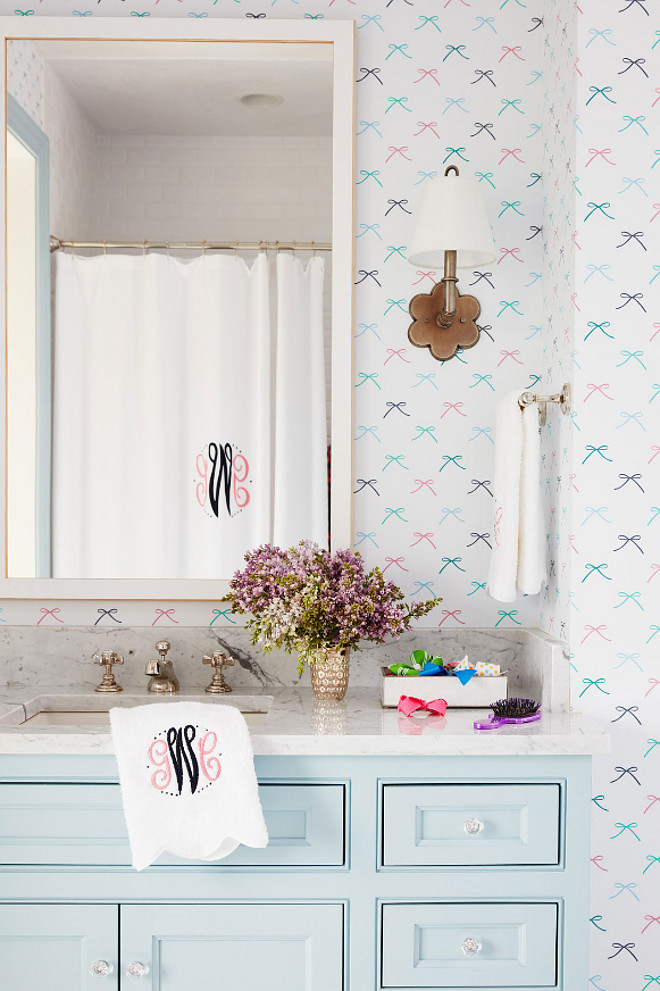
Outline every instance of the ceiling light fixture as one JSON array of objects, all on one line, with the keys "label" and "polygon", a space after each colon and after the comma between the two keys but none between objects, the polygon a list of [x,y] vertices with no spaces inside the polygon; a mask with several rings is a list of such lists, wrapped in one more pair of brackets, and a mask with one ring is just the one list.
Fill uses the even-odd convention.
[{"label": "ceiling light fixture", "polygon": [[238,98],[243,105],[251,107],[273,107],[283,103],[283,98],[279,95],[260,93],[248,93]]}]

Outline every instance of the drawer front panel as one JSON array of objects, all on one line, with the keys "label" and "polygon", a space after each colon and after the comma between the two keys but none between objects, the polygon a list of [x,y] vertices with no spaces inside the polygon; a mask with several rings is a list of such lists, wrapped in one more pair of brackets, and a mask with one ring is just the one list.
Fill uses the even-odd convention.
[{"label": "drawer front panel", "polygon": [[[97,864],[115,866],[130,865],[131,860],[119,786],[115,784],[30,784],[0,784],[0,864],[25,865],[78,865]],[[264,850],[240,846],[232,855],[217,863],[217,868],[251,866],[277,867],[316,866],[341,866],[344,862],[344,784],[263,784],[258,788],[269,836],[269,844]],[[189,866],[192,862],[169,856],[160,858],[158,865]]]},{"label": "drawer front panel", "polygon": [[558,906],[554,903],[515,904],[511,903],[418,903],[414,904],[384,904],[382,911],[382,987],[387,988],[444,988],[555,987],[557,971]]},{"label": "drawer front panel", "polygon": [[490,785],[410,785],[386,784],[383,788],[383,867],[421,866],[554,865],[559,863],[559,831],[560,789],[558,784]]}]

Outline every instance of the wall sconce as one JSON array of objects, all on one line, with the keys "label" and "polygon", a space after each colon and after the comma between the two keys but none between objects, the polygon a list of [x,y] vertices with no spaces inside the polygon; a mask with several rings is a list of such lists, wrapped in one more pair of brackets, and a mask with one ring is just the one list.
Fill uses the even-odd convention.
[{"label": "wall sconce", "polygon": [[476,323],[481,311],[479,302],[472,295],[461,295],[456,288],[456,268],[477,267],[492,262],[495,258],[493,238],[478,183],[471,179],[460,177],[457,166],[449,165],[443,175],[426,183],[417,215],[408,261],[423,268],[444,268],[443,276],[430,293],[417,294],[411,301],[409,309],[413,320],[408,331],[409,341],[419,347],[428,347],[435,359],[444,361],[453,357],[459,347],[463,349],[475,346],[480,336]]}]

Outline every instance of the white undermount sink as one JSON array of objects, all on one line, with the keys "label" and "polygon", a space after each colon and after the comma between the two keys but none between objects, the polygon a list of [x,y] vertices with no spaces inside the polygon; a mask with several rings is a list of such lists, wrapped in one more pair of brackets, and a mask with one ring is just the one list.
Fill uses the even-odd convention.
[{"label": "white undermount sink", "polygon": [[89,726],[97,726],[109,724],[109,712],[81,711],[40,711],[24,720],[21,725],[27,725],[31,727],[80,725]]},{"label": "white undermount sink", "polygon": [[20,713],[15,710],[0,719],[1,723],[33,729],[48,727],[96,727],[101,728],[109,726],[109,710],[114,707],[132,707],[153,703],[188,701],[202,702],[211,706],[231,705],[241,711],[249,727],[264,725],[273,696],[253,696],[234,693],[218,698],[205,694],[172,696],[119,693],[109,698],[90,695],[41,695],[20,708]]}]

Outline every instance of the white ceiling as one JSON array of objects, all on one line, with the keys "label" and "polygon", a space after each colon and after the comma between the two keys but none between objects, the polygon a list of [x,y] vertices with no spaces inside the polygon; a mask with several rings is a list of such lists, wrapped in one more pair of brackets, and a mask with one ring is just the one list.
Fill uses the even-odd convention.
[{"label": "white ceiling", "polygon": [[[39,41],[38,48],[99,134],[269,136],[329,136],[332,132],[332,46],[324,44],[258,44],[235,42],[166,42],[96,41]],[[239,97],[253,93],[270,94],[283,98],[279,105],[270,107],[245,106]]]}]

